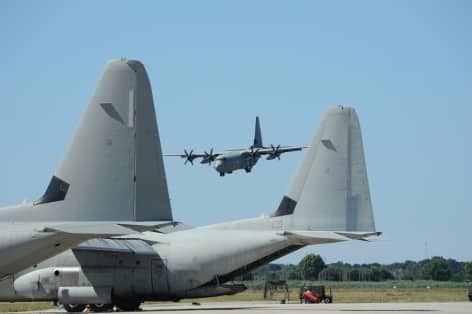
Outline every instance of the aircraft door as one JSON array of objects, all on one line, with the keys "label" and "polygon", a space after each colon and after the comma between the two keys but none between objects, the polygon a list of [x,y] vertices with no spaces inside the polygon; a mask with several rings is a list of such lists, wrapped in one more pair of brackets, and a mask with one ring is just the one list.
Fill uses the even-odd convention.
[{"label": "aircraft door", "polygon": [[168,288],[168,284],[167,263],[167,259],[156,258],[151,260],[151,267],[152,285],[154,294],[163,294],[165,295],[169,293]]}]

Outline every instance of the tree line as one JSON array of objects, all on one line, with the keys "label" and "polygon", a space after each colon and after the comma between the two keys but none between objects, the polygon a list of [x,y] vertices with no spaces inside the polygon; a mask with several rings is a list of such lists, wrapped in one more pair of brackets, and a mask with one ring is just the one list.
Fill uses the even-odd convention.
[{"label": "tree line", "polygon": [[273,278],[288,280],[319,280],[342,281],[375,281],[398,280],[422,280],[455,281],[461,282],[466,281],[472,281],[472,262],[462,262],[438,256],[418,261],[414,261],[408,260],[404,262],[400,262],[382,265],[378,263],[362,264],[352,264],[339,262],[327,264],[323,261],[322,257],[316,254],[309,254],[302,259],[297,265],[291,264],[268,264],[242,276],[240,280],[263,280]]}]

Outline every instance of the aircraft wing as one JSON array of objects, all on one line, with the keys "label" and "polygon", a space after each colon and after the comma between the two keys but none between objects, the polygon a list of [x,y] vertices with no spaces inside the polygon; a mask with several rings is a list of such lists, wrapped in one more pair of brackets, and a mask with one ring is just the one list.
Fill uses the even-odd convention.
[{"label": "aircraft wing", "polygon": [[296,151],[299,151],[307,147],[299,146],[279,146],[281,145],[275,146],[271,145],[271,147],[269,148],[263,148],[253,150],[255,151],[257,155],[267,155],[266,159],[270,160],[275,159],[275,158],[280,159],[280,155],[284,153]]},{"label": "aircraft wing", "polygon": [[[185,154],[166,154],[163,156],[176,157],[186,158],[189,156],[184,153]],[[193,153],[193,151],[191,155],[194,159],[198,158],[202,158],[206,155],[202,153],[203,154]]]},{"label": "aircraft wing", "polygon": [[204,164],[205,163],[210,163],[214,161],[218,156],[222,155],[222,153],[214,153],[212,148],[209,153],[205,151],[204,153],[194,153],[193,150],[188,151],[186,150],[185,149],[183,154],[167,154],[164,156],[172,156],[184,158],[185,160],[184,164],[188,164],[186,163],[189,162],[193,165],[193,162],[195,159],[202,158],[202,160],[200,163]]}]

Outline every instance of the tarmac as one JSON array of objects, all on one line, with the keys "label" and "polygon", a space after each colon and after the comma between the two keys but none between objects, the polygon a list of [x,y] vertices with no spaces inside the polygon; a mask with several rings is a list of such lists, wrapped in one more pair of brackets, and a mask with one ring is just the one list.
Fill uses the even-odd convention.
[{"label": "tarmac", "polygon": [[[415,313],[431,313],[472,314],[472,302],[432,303],[361,303],[305,304],[281,304],[265,302],[210,302],[197,305],[193,305],[189,303],[173,303],[151,304],[145,304],[141,307],[143,311],[127,313],[152,313],[161,314],[165,313],[174,314],[182,313],[191,314],[205,313],[218,314],[222,313],[229,314],[259,314],[267,313],[276,314],[281,313],[285,314],[296,313],[314,313],[319,314],[324,313],[333,314],[340,313],[345,314],[351,312],[373,313],[377,314],[382,313],[401,312],[402,314]],[[65,310],[48,310],[41,313],[65,313]]]},{"label": "tarmac", "polygon": [[271,314],[281,313],[285,314],[294,313],[326,313],[333,314],[340,313],[345,314],[351,312],[373,313],[378,314],[383,312],[388,313],[392,312],[411,313],[463,313],[472,314],[472,303],[463,302],[445,303],[356,303],[350,304],[346,303],[342,304],[282,304],[262,302],[242,302],[218,303],[214,303],[202,303],[201,305],[179,304],[145,305],[142,307],[143,312],[150,313],[170,313],[174,314],[181,313],[205,313],[218,314],[222,313],[241,314],[272,313]]}]

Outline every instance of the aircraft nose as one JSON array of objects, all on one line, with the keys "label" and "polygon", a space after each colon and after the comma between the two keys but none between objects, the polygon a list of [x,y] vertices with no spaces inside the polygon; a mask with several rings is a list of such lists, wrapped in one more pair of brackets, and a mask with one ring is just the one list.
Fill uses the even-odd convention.
[{"label": "aircraft nose", "polygon": [[34,272],[30,273],[28,273],[22,276],[21,276],[14,281],[13,285],[15,292],[19,294],[20,295],[27,297],[31,297],[31,298],[37,294],[39,290],[39,286],[38,284],[39,278],[38,273]]},{"label": "aircraft nose", "polygon": [[214,164],[214,168],[218,171],[222,171],[223,165],[223,161],[221,160],[216,160]]}]

